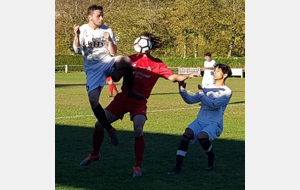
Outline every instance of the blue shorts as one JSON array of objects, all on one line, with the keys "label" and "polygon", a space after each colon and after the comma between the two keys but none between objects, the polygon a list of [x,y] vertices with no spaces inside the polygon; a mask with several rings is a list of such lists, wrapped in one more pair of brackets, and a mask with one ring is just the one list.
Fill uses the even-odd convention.
[{"label": "blue shorts", "polygon": [[196,140],[197,142],[197,137],[200,132],[205,132],[208,134],[210,142],[211,141],[215,139],[215,138],[220,136],[223,130],[223,126],[222,128],[218,123],[214,122],[208,122],[202,121],[198,119],[197,119],[190,123],[187,128],[191,129],[194,133],[194,137],[193,138],[190,142],[192,145]]},{"label": "blue shorts", "polygon": [[115,56],[117,57],[112,57],[112,59],[108,62],[106,63],[100,62],[96,64],[90,65],[85,68],[86,78],[86,88],[88,93],[97,88],[100,86],[103,87],[106,83],[106,78],[111,75],[114,70],[114,64],[116,60],[117,60],[119,56]]}]

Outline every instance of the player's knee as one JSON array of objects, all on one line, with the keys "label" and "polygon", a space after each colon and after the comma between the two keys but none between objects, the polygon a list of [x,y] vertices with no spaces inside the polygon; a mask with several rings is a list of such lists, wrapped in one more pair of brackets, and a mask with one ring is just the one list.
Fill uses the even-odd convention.
[{"label": "player's knee", "polygon": [[198,134],[197,138],[198,140],[201,139],[205,139],[209,140],[209,136],[206,132],[202,131]]},{"label": "player's knee", "polygon": [[194,133],[190,128],[186,128],[186,129],[183,135],[184,136],[190,139],[193,139],[194,135]]},{"label": "player's knee", "polygon": [[98,120],[95,124],[95,129],[98,131],[103,131],[104,129],[104,128],[100,123]]},{"label": "player's knee", "polygon": [[92,108],[94,108],[98,106],[99,102],[100,101],[96,98],[92,96],[89,96],[89,101]]},{"label": "player's knee", "polygon": [[115,63],[114,67],[116,68],[114,69],[121,70],[126,67],[132,67],[132,66],[131,62],[132,63],[131,59],[127,56],[121,56]]},{"label": "player's knee", "polygon": [[144,135],[143,134],[143,128],[141,127],[135,127],[134,131],[135,137],[140,136]]}]

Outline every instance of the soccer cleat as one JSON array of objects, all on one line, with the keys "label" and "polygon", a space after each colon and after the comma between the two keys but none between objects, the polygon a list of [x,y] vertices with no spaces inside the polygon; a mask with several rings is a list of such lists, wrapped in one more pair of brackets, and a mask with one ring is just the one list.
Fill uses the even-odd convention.
[{"label": "soccer cleat", "polygon": [[118,139],[116,135],[116,129],[113,127],[112,127],[109,132],[108,132],[111,139],[111,143],[115,146],[119,145],[118,144]]},{"label": "soccer cleat", "polygon": [[172,171],[168,172],[168,176],[169,175],[177,174],[181,172],[181,168],[177,168],[175,167]]},{"label": "soccer cleat", "polygon": [[100,154],[96,156],[92,156],[90,153],[87,158],[83,160],[80,164],[82,166],[88,166],[91,162],[96,161],[98,161],[100,158]]},{"label": "soccer cleat", "polygon": [[208,167],[205,169],[208,171],[212,171],[214,169],[215,165],[216,156],[212,157],[214,158],[208,158]]},{"label": "soccer cleat", "polygon": [[139,93],[135,92],[132,90],[133,91],[128,91],[127,97],[131,98],[135,98],[139,100],[146,99],[145,96]]},{"label": "soccer cleat", "polygon": [[133,178],[137,177],[142,176],[142,168],[138,166],[133,166],[133,171],[134,169],[133,174]]}]

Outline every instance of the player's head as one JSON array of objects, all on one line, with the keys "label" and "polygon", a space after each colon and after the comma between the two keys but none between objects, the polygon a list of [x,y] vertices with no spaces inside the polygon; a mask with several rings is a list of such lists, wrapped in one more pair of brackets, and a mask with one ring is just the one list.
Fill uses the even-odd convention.
[{"label": "player's head", "polygon": [[211,59],[211,52],[210,54],[209,52],[205,54],[205,59],[206,61],[210,61]]},{"label": "player's head", "polygon": [[155,36],[151,33],[147,32],[144,32],[140,34],[140,36],[144,36],[149,38],[152,44],[152,50],[156,49],[162,46],[161,39],[160,37]]},{"label": "player's head", "polygon": [[89,23],[90,23],[98,27],[100,27],[103,23],[103,7],[101,6],[96,5],[92,5],[88,7],[87,14],[88,19]]},{"label": "player's head", "polygon": [[215,65],[215,74],[218,70],[219,71],[223,72],[221,74],[223,78],[224,76],[224,82],[228,77],[232,76],[232,72],[230,67],[228,65],[221,63],[219,63]]}]

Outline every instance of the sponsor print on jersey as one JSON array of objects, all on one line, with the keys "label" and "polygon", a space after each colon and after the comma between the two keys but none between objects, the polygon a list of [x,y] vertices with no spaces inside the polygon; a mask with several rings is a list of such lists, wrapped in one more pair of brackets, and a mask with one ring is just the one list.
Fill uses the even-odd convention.
[{"label": "sponsor print on jersey", "polygon": [[104,37],[101,37],[97,38],[92,38],[92,41],[89,41],[88,44],[88,48],[100,48],[107,45],[107,41]]}]

